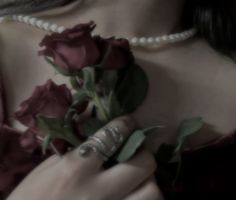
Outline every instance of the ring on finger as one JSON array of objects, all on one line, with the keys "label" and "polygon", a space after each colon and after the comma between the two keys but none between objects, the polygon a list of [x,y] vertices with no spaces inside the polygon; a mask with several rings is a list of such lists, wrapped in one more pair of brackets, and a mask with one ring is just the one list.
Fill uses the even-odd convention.
[{"label": "ring on finger", "polygon": [[82,144],[80,145],[79,150],[80,155],[84,157],[88,155],[90,152],[94,152],[96,153],[104,159],[105,161],[109,159],[117,150],[120,146],[124,139],[118,128],[119,127],[105,127],[101,132],[101,137],[96,136],[90,136],[88,140]]}]

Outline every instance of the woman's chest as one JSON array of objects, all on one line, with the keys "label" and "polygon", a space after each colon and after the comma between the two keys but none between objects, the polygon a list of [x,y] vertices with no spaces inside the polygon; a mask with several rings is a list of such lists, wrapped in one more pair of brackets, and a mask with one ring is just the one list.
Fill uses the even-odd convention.
[{"label": "woman's chest", "polygon": [[[177,60],[170,56],[165,57],[169,59],[161,59],[157,56],[152,57],[146,56],[143,61],[138,61],[147,74],[149,81],[149,87],[148,94],[143,104],[133,114],[140,125],[144,127],[159,124],[165,125],[166,128],[161,129],[157,139],[152,140],[155,146],[164,141],[171,141],[176,135],[176,128],[183,119],[197,116],[201,116],[208,125],[198,136],[193,138],[192,143],[193,145],[204,142],[215,137],[220,133],[231,133],[236,127],[235,119],[236,117],[236,92],[234,88],[235,82],[234,77],[236,77],[236,67],[228,66],[223,66],[218,63],[214,66],[212,65],[215,61],[204,60],[205,56],[201,61],[196,55],[190,60],[187,55],[187,63],[181,55]],[[47,64],[43,58],[37,55],[39,39],[34,40],[26,37],[16,38],[15,33],[13,39],[9,36],[3,45],[3,52],[1,56],[1,69],[6,90],[7,100],[7,109],[10,120],[14,127],[20,128],[19,124],[15,123],[12,116],[19,106],[22,101],[30,96],[36,85],[41,85],[51,78],[57,83],[67,83],[68,79],[57,74],[53,68]]]}]

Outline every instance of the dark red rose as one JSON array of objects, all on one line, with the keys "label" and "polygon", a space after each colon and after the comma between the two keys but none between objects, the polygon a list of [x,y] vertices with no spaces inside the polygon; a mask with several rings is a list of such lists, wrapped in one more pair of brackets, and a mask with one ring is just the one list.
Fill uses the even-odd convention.
[{"label": "dark red rose", "polygon": [[97,43],[99,49],[100,55],[100,62],[99,64],[105,69],[120,69],[128,66],[133,64],[134,62],[134,57],[130,49],[130,46],[128,40],[124,39],[118,39],[112,38],[104,39],[98,36],[95,39]]},{"label": "dark red rose", "polygon": [[86,24],[80,24],[71,29],[68,29],[61,33],[54,33],[45,37],[40,44],[40,46],[45,46],[45,49],[39,52],[39,55],[47,56],[52,58],[54,63],[60,67],[66,74],[70,74],[78,72],[83,68],[89,66],[95,66],[99,65],[107,69],[119,69],[131,64],[134,62],[134,57],[130,49],[129,41],[125,39],[119,39],[111,38],[105,39],[98,36],[92,37],[91,33],[95,27],[94,22],[90,22]]},{"label": "dark red rose", "polygon": [[22,123],[28,127],[36,127],[36,118],[38,115],[42,115],[48,117],[54,118],[63,119],[68,109],[72,102],[72,96],[70,91],[66,86],[65,84],[61,85],[56,85],[52,80],[48,80],[45,84],[41,86],[37,86],[31,97],[23,102],[20,106],[20,108],[15,114],[15,118]]},{"label": "dark red rose", "polygon": [[97,62],[100,55],[96,44],[94,40],[91,35],[91,33],[95,27],[94,21],[93,23],[92,21],[86,24],[80,24],[71,29],[66,30],[61,33],[54,33],[45,37],[40,44],[40,46],[45,46],[45,49],[39,52],[39,55],[44,55],[53,58],[54,62],[59,66],[65,71],[71,73],[75,73],[79,71],[84,67],[93,65]]}]

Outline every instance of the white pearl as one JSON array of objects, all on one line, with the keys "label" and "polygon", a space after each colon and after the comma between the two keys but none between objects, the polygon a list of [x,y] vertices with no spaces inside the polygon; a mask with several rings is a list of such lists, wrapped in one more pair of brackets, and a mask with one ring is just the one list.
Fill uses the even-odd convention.
[{"label": "white pearl", "polygon": [[183,32],[182,34],[182,38],[187,38],[188,37],[188,33],[187,32]]},{"label": "white pearl", "polygon": [[57,30],[57,24],[52,24],[50,27],[51,31],[54,32]]},{"label": "white pearl", "polygon": [[48,29],[50,25],[48,22],[44,22],[43,24],[43,28],[47,30],[48,30]]},{"label": "white pearl", "polygon": [[154,42],[154,38],[153,37],[149,37],[147,40],[148,45],[149,44],[152,44]]},{"label": "white pearl", "polygon": [[41,20],[37,20],[36,25],[36,27],[37,25],[40,29],[43,23],[43,21]]},{"label": "white pearl", "polygon": [[130,41],[133,45],[137,45],[138,41],[138,38],[137,37],[133,37]]},{"label": "white pearl", "polygon": [[64,31],[65,29],[65,27],[61,26],[57,28],[58,33],[60,33]]},{"label": "white pearl", "polygon": [[186,33],[185,34],[184,32],[179,34],[180,36],[181,41],[182,40],[186,38],[187,34],[186,36]]},{"label": "white pearl", "polygon": [[147,40],[145,37],[141,37],[139,40],[139,43],[143,45],[146,44]]},{"label": "white pearl", "polygon": [[23,16],[22,15],[18,15],[18,19],[21,23],[23,20]]},{"label": "white pearl", "polygon": [[[130,39],[129,40],[132,46],[139,46],[139,45],[144,47],[154,49],[158,48],[164,44],[172,43],[182,41],[194,36],[197,31],[196,29],[192,28],[192,29],[179,33],[167,35],[160,36],[158,37],[147,37],[149,38],[144,37],[138,38],[139,37],[134,37]],[[60,33],[64,31],[66,28],[62,26],[58,26],[57,24],[51,24],[30,16],[20,15],[12,15],[11,17],[10,15],[10,20],[18,21],[24,23],[29,24],[48,31],[56,32]]]},{"label": "white pearl", "polygon": [[193,32],[189,31],[186,32],[187,37],[191,37],[193,34]]},{"label": "white pearl", "polygon": [[29,24],[29,18],[31,17],[27,16],[24,16],[23,19],[24,22],[28,24]]},{"label": "white pearl", "polygon": [[36,19],[37,18],[32,18],[28,21],[33,25],[35,25]]},{"label": "white pearl", "polygon": [[162,42],[161,41],[160,37],[156,37],[155,40],[156,43]]},{"label": "white pearl", "polygon": [[177,39],[173,36],[175,35],[170,35],[169,38],[170,42],[175,42],[176,40]]},{"label": "white pearl", "polygon": [[168,40],[168,36],[165,35],[161,37],[161,40],[166,41]]},{"label": "white pearl", "polygon": [[174,37],[176,41],[180,39],[180,35],[178,34],[174,34],[173,37]]}]

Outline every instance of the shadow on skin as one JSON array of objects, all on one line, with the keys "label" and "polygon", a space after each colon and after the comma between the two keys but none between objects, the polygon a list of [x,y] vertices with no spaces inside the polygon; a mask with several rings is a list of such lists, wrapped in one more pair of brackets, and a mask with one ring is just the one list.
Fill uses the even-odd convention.
[{"label": "shadow on skin", "polygon": [[[149,79],[149,91],[145,100],[141,106],[133,113],[134,118],[136,119],[140,127],[147,127],[157,125],[164,125],[165,127],[158,130],[158,133],[154,133],[149,137],[147,141],[147,145],[152,151],[156,151],[161,143],[175,143],[177,136],[177,129],[182,120],[198,116],[202,116],[204,121],[204,116],[201,115],[200,111],[198,112],[193,104],[200,102],[191,102],[191,99],[185,99],[186,91],[184,92],[180,82],[169,69],[165,66],[158,65],[149,61],[138,60],[139,65],[142,66],[147,75]],[[209,124],[205,124],[205,126],[197,133],[189,138],[187,147],[194,147],[213,140],[217,138],[222,135],[215,130],[213,126]],[[192,103],[193,105],[189,106]]]}]

